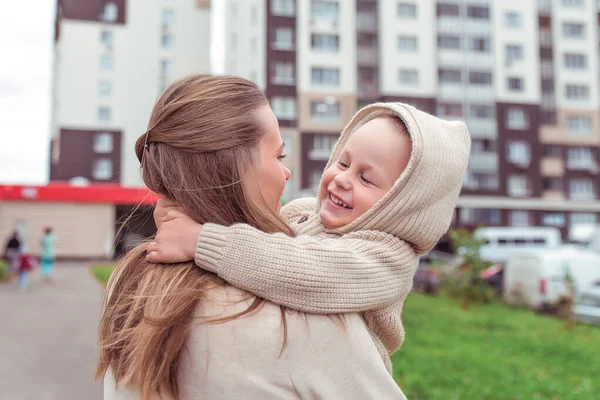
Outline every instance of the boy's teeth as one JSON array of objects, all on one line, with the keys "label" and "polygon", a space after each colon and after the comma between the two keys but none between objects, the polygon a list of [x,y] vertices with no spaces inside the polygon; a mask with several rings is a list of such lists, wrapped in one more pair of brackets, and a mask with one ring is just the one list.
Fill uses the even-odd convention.
[{"label": "boy's teeth", "polygon": [[331,198],[333,202],[339,205],[341,205],[346,208],[350,208],[347,204],[333,196],[334,195],[330,194],[330,198]]}]

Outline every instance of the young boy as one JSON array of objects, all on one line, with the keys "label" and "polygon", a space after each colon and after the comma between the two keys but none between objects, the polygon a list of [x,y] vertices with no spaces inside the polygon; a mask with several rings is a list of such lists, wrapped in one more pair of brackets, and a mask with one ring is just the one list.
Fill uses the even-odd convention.
[{"label": "young boy", "polygon": [[[175,218],[162,223],[158,240],[148,246],[148,260],[156,262],[180,262],[194,258],[197,265],[218,275],[231,284],[277,304],[304,312],[326,314],[360,312],[389,371],[391,367],[389,356],[402,344],[404,333],[400,317],[404,300],[410,291],[419,256],[429,251],[448,229],[467,166],[470,148],[470,139],[464,123],[443,121],[403,103],[379,103],[362,108],[344,129],[329,161],[321,181],[318,199],[298,199],[283,207],[281,214],[285,221],[293,227],[298,236],[290,237],[280,234],[267,234],[247,225],[239,224],[228,227],[207,223],[202,226],[183,214],[171,213]],[[168,201],[154,213],[158,224],[169,209]],[[196,238],[192,235],[183,239],[180,232],[199,232]]]}]

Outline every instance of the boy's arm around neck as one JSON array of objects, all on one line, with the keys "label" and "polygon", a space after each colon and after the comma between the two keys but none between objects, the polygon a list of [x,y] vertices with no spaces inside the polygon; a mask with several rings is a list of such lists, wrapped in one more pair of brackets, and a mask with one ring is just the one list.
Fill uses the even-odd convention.
[{"label": "boy's arm around neck", "polygon": [[243,223],[227,227],[214,224],[205,224],[197,239],[196,264],[216,273],[231,284],[277,304],[304,312],[325,314],[367,311],[384,307],[391,304],[410,290],[419,258],[409,244],[391,235],[376,231],[360,231],[333,238],[317,238],[305,235],[292,237],[282,234],[267,234]]}]

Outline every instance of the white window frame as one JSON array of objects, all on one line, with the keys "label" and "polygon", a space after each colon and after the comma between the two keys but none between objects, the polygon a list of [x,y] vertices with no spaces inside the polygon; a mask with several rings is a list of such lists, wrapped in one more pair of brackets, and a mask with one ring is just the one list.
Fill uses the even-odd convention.
[{"label": "white window frame", "polygon": [[[507,77],[507,90],[511,92],[516,93],[523,92],[525,89],[525,81],[523,78],[517,77],[511,76],[513,77]],[[520,87],[511,87],[511,82],[514,82],[518,82]]]},{"label": "white window frame", "polygon": [[507,28],[520,28],[523,26],[522,15],[517,11],[506,11],[504,14],[504,27]]},{"label": "white window frame", "polygon": [[524,54],[523,47],[522,45],[514,44],[506,44],[505,47],[505,57],[506,63],[510,63],[519,62],[524,60]]},{"label": "white window frame", "polygon": [[585,85],[577,84],[567,84],[565,87],[565,96],[568,100],[577,101],[588,101],[590,97],[590,90],[589,86]]},{"label": "white window frame", "polygon": [[107,97],[112,95],[113,88],[112,81],[103,79],[98,82],[98,90],[99,96],[103,97]]},{"label": "white window frame", "polygon": [[164,32],[161,36],[161,41],[162,47],[163,49],[172,50],[175,48],[175,37],[172,33],[168,32]]},{"label": "white window frame", "polygon": [[292,17],[296,15],[296,5],[295,0],[271,0],[271,14],[279,16],[288,16]]},{"label": "white window frame", "polygon": [[525,165],[529,165],[531,158],[531,150],[529,142],[518,140],[511,140],[507,142],[507,158],[509,162]]},{"label": "white window frame", "polygon": [[170,27],[174,26],[176,21],[176,12],[174,9],[170,8],[164,8],[162,11],[161,22],[163,26]]},{"label": "white window frame", "polygon": [[526,175],[512,175],[508,177],[507,186],[508,192],[510,196],[519,197],[525,197],[529,196],[530,192],[530,185]]},{"label": "white window frame", "polygon": [[587,69],[588,60],[586,54],[576,53],[563,53],[563,64],[565,69],[578,70],[583,70]]},{"label": "white window frame", "polygon": [[113,173],[113,164],[111,159],[106,158],[102,158],[95,161],[93,165],[92,175],[94,179],[99,180],[108,180],[112,179]]},{"label": "white window frame", "polygon": [[314,86],[326,86],[337,87],[341,85],[341,73],[340,68],[334,67],[311,67],[311,84]]},{"label": "white window frame", "polygon": [[294,64],[291,62],[275,62],[274,66],[273,75],[271,81],[272,83],[282,85],[295,85]]},{"label": "white window frame", "polygon": [[542,219],[542,224],[546,226],[564,227],[566,224],[566,218],[564,213],[554,212],[547,212],[549,213],[544,213]]},{"label": "white window frame", "polygon": [[416,3],[412,2],[397,2],[397,17],[403,19],[416,19],[418,15],[418,8]]},{"label": "white window frame", "polygon": [[582,201],[595,200],[596,198],[594,187],[593,179],[579,178],[574,179],[569,179],[569,198],[573,200]]},{"label": "white window frame", "polygon": [[516,227],[526,227],[532,225],[531,216],[531,212],[524,210],[513,210],[509,212],[509,226]]},{"label": "white window frame", "polygon": [[526,130],[529,128],[530,124],[528,116],[522,108],[511,107],[507,110],[506,115],[506,125],[508,129],[515,130]]},{"label": "white window frame", "polygon": [[273,47],[278,50],[294,50],[294,33],[292,29],[293,28],[280,26],[275,28],[274,34],[274,38]]},{"label": "white window frame", "polygon": [[312,33],[311,36],[311,49],[314,51],[319,51],[337,53],[339,52],[339,35],[335,34],[317,33]]},{"label": "white window frame", "polygon": [[397,47],[400,52],[414,52],[418,51],[419,44],[418,41],[418,37],[416,36],[403,35],[399,35],[397,39]]},{"label": "white window frame", "polygon": [[567,8],[583,8],[584,6],[584,0],[561,0],[561,6]]},{"label": "white window frame", "polygon": [[100,154],[108,154],[113,152],[114,148],[114,135],[109,132],[99,132],[94,135],[94,152]]},{"label": "white window frame", "polygon": [[590,136],[592,133],[592,122],[591,117],[587,116],[567,116],[565,120],[566,132],[568,136]]},{"label": "white window frame", "polygon": [[340,5],[338,0],[311,0],[310,15],[311,21],[329,21],[337,24],[339,22],[340,14]]},{"label": "white window frame", "polygon": [[113,70],[114,66],[114,59],[112,55],[113,54],[101,54],[99,62],[99,66],[100,70],[106,71],[110,71]]},{"label": "white window frame", "polygon": [[400,69],[398,72],[399,85],[404,86],[410,86],[415,87],[419,85],[419,70],[415,69]]},{"label": "white window frame", "polygon": [[174,71],[174,60],[169,58],[163,58],[162,60],[161,58],[160,69],[160,76],[163,78],[167,78],[173,75]]},{"label": "white window frame", "polygon": [[596,167],[596,162],[593,155],[591,147],[568,147],[566,154],[566,162],[567,168],[572,169],[590,169]]},{"label": "white window frame", "polygon": [[112,2],[109,2],[104,5],[103,13],[101,17],[102,21],[107,22],[113,22],[117,21],[118,17],[118,7],[116,3]]},{"label": "white window frame", "polygon": [[585,37],[586,33],[586,28],[585,24],[581,23],[573,22],[563,22],[562,29],[563,37],[570,39],[580,39]]},{"label": "white window frame", "polygon": [[[334,122],[336,123],[341,121],[341,106],[338,100],[332,101],[323,100],[325,101],[312,100],[311,103],[311,117],[312,121],[321,123],[325,122],[329,123]],[[314,146],[314,140],[313,143],[313,148],[318,148]],[[333,149],[333,143],[330,148]],[[328,135],[327,139],[331,139]],[[317,136],[312,137],[316,138]]]},{"label": "white window frame", "polygon": [[97,117],[99,122],[102,123],[107,123],[111,122],[112,118],[112,111],[110,107],[106,106],[99,106],[97,110]]},{"label": "white window frame", "polygon": [[275,115],[278,119],[293,120],[297,120],[297,105],[295,97],[290,97],[276,96],[271,99],[271,106]]}]

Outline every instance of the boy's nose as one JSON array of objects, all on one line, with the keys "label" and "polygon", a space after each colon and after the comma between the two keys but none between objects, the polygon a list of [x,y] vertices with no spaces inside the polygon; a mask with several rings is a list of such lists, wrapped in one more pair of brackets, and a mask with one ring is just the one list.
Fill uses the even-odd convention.
[{"label": "boy's nose", "polygon": [[352,187],[351,182],[348,175],[345,171],[337,174],[334,178],[334,183],[338,186],[346,190],[348,190]]}]

